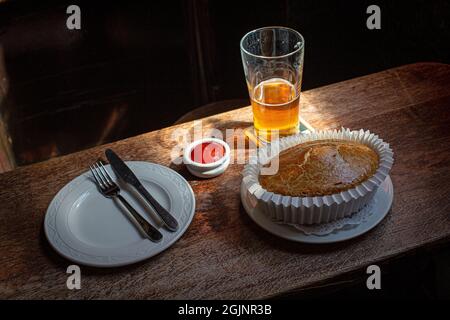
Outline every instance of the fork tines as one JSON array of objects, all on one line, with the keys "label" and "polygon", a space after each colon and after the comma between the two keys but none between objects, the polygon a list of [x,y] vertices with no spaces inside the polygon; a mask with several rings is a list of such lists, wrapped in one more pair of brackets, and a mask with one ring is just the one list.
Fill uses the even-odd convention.
[{"label": "fork tines", "polygon": [[106,188],[114,186],[115,184],[113,180],[106,169],[101,161],[97,161],[94,165],[90,165],[90,169],[98,185],[102,188]]}]

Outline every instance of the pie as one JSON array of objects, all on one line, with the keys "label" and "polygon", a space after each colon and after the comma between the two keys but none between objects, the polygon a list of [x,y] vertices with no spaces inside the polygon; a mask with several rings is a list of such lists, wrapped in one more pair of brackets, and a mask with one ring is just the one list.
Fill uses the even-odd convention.
[{"label": "pie", "polygon": [[302,197],[324,196],[333,194],[350,189],[370,178],[377,171],[379,164],[379,155],[371,148],[361,143],[344,140],[329,140],[316,140],[302,143],[281,152],[279,156],[279,168],[277,173],[272,175],[259,175],[259,181],[262,187],[268,191],[285,196]]}]

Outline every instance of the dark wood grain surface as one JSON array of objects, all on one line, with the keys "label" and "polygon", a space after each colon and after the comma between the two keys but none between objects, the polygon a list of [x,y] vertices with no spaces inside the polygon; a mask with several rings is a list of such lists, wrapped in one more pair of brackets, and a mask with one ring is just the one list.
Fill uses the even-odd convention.
[{"label": "dark wood grain surface", "polygon": [[[175,142],[170,139],[175,128],[192,128],[193,122],[186,123],[14,170],[0,175],[0,298],[265,298],[330,282],[341,276],[351,274],[365,274],[365,267],[423,248],[427,248],[450,241],[450,66],[436,63],[420,63],[401,67],[304,92],[301,99],[302,114],[315,128],[333,128],[344,126],[355,129],[364,128],[376,132],[393,146],[396,161],[391,174],[395,192],[392,210],[381,224],[363,236],[343,243],[324,246],[304,245],[283,240],[271,235],[253,223],[242,208],[239,195],[242,165],[233,165],[218,179],[200,180],[189,175],[184,168],[170,164],[170,151]],[[51,249],[43,234],[43,221],[46,209],[58,190],[75,177],[86,170],[88,164],[102,156],[106,147],[111,147],[128,160],[145,160],[170,166],[185,176],[192,186],[196,195],[197,206],[194,220],[185,235],[168,250],[147,261],[123,268],[109,269],[82,268],[82,289],[71,291],[66,288],[66,269],[71,263],[58,255]],[[204,119],[204,125],[222,128],[245,128],[252,120],[250,108],[243,108]]]}]

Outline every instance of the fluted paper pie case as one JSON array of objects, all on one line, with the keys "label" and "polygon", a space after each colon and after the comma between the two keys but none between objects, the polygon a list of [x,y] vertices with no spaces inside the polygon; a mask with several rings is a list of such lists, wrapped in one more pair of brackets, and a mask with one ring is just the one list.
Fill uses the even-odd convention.
[{"label": "fluted paper pie case", "polygon": [[[259,156],[253,156],[243,170],[243,183],[250,199],[255,206],[259,206],[262,211],[269,215],[273,220],[293,224],[312,224],[325,223],[349,216],[363,208],[372,198],[381,184],[388,175],[393,164],[393,152],[389,145],[372,132],[363,130],[353,131],[346,129],[338,130],[333,130],[314,132],[310,134],[300,134],[280,139],[275,153],[268,146],[260,148],[258,152]],[[354,187],[345,191],[325,196],[301,197],[284,196],[266,190],[259,184],[259,176],[262,166],[266,164],[275,156],[284,150],[302,143],[317,140],[328,140],[326,139],[341,140],[362,143],[372,148],[379,155],[379,167],[371,177]]]}]

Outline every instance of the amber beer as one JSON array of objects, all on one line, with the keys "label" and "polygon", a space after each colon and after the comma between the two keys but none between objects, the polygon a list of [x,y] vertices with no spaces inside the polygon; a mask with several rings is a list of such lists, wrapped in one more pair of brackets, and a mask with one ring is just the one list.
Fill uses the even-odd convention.
[{"label": "amber beer", "polygon": [[294,86],[289,81],[279,78],[273,78],[262,82],[254,88],[251,99],[255,130],[258,136],[270,140],[272,135],[276,133],[280,136],[292,135],[298,133],[299,117],[299,94]]},{"label": "amber beer", "polygon": [[240,44],[243,67],[251,101],[254,121],[254,132],[259,139],[266,142],[275,140],[279,137],[295,134],[299,132],[299,104],[303,70],[304,40],[301,34],[290,28],[276,26],[274,27],[264,27],[248,32],[241,40]]}]

